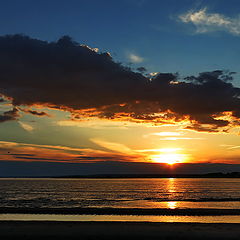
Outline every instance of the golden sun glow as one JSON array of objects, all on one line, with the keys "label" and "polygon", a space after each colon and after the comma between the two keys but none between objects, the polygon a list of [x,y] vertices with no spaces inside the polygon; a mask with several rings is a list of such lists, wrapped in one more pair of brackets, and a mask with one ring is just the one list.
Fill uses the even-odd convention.
[{"label": "golden sun glow", "polygon": [[154,162],[162,163],[166,163],[170,165],[174,165],[172,164],[183,162],[184,158],[185,157],[181,154],[173,153],[163,153],[165,154],[155,155],[151,157]]},{"label": "golden sun glow", "polygon": [[182,149],[174,148],[167,148],[165,149],[158,149],[160,150],[160,154],[155,155],[151,155],[150,157],[153,162],[160,163],[165,163],[171,165],[178,163],[181,163],[186,162],[187,158],[187,155],[182,153],[178,153],[176,152]]}]

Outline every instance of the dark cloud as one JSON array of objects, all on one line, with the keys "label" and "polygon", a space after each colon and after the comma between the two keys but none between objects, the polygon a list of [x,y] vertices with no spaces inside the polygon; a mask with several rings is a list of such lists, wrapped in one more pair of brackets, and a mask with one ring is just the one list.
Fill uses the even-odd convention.
[{"label": "dark cloud", "polygon": [[88,161],[92,160],[94,161],[99,160],[103,161],[112,160],[112,161],[116,160],[116,157],[112,156],[114,157],[110,157],[102,156],[103,157],[95,156],[94,157],[88,156],[80,156],[75,158],[78,160],[88,160]]},{"label": "dark cloud", "polygon": [[0,73],[3,78],[1,80],[1,88],[4,95],[11,96],[15,105],[29,105],[38,103],[43,104],[43,103],[58,107],[65,107],[75,109],[89,108],[112,104],[117,104],[133,98],[129,95],[129,91],[133,91],[147,81],[141,74],[134,73],[118,64],[113,61],[109,54],[105,53],[99,54],[85,46],[80,46],[69,39],[66,36],[55,43],[50,43],[21,36],[15,34],[15,36],[0,37],[0,64]]},{"label": "dark cloud", "polygon": [[[18,153],[10,153],[10,152],[4,155],[8,155],[9,155],[17,157],[19,156],[24,157],[24,156],[29,157],[36,156],[34,154],[30,154],[22,153],[24,154]],[[0,148],[1,151],[3,149],[1,148]],[[3,155],[5,154],[1,154]]]},{"label": "dark cloud", "polygon": [[[40,161],[44,162],[42,161],[54,162],[58,162],[56,159],[48,158],[41,158],[35,157],[19,156],[15,156],[16,161],[18,159],[26,161]],[[62,162],[67,162],[67,160],[66,160]],[[60,162],[62,161],[58,161]]]},{"label": "dark cloud", "polygon": [[29,114],[35,115],[40,117],[45,116],[49,116],[47,117],[51,116],[47,113],[42,111],[37,111],[29,109],[22,109],[21,107],[21,111],[22,111]]},{"label": "dark cloud", "polygon": [[13,108],[12,110],[4,112],[4,113],[0,115],[0,122],[10,121],[11,120],[15,120],[20,116],[18,112],[17,108]]},{"label": "dark cloud", "polygon": [[[234,87],[231,82],[234,73],[220,70],[202,73],[197,76],[191,76],[181,80],[177,74],[167,73],[161,73],[150,79],[143,75],[144,68],[137,70],[143,73],[131,71],[131,69],[113,61],[109,53],[97,53],[95,50],[72,41],[69,37],[65,36],[56,42],[46,42],[19,35],[0,37],[0,94],[12,99],[12,105],[17,106],[21,105],[30,106],[36,104],[71,111],[74,119],[80,119],[85,116],[115,119],[123,119],[131,121],[150,122],[158,124],[166,122],[175,122],[187,120],[191,123],[188,127],[197,130],[216,131],[230,127],[234,124],[239,124],[240,110],[240,88]],[[9,114],[4,113],[1,118],[5,121],[9,120]],[[38,113],[30,110],[28,112],[37,115]]]}]

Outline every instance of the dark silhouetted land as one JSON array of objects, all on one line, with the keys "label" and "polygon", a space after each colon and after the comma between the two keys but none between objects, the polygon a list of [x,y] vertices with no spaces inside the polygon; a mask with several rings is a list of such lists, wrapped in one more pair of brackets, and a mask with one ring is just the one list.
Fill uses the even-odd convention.
[{"label": "dark silhouetted land", "polygon": [[51,178],[100,178],[110,178],[108,179],[115,178],[240,178],[240,172],[232,172],[228,173],[216,172],[216,173],[196,174],[176,174],[172,173],[164,174],[102,174],[82,175],[69,175],[49,176],[7,176],[1,177],[0,175],[0,178]]},{"label": "dark silhouetted land", "polygon": [[75,175],[63,176],[59,176],[59,178],[240,178],[240,172],[235,172],[227,173],[217,172],[217,173],[197,174],[106,174],[86,175]]}]

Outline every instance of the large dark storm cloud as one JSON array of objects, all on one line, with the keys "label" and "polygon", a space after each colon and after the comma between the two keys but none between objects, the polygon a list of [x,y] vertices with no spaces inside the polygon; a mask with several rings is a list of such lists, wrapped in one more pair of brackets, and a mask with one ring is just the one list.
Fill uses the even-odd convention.
[{"label": "large dark storm cloud", "polygon": [[[180,80],[174,73],[160,74],[151,79],[124,66],[114,62],[109,53],[98,53],[94,50],[74,42],[68,37],[63,37],[56,42],[46,42],[19,35],[0,37],[0,94],[10,98],[14,107],[22,105],[30,106],[37,104],[64,109],[72,112],[75,119],[80,118],[85,115],[106,118],[123,118],[136,121],[159,123],[170,121],[180,121],[186,119],[192,123],[187,127],[199,130],[215,131],[233,124],[239,125],[240,111],[240,90],[231,83],[233,73],[221,71],[208,72],[202,73],[197,77],[191,76]],[[0,121],[5,121],[9,114],[0,116]],[[223,112],[226,112],[223,119]]]}]

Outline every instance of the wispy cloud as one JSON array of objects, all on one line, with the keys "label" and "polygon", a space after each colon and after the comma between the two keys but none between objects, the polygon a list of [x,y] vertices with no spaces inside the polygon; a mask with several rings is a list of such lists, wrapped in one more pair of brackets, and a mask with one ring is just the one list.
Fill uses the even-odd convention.
[{"label": "wispy cloud", "polygon": [[82,119],[78,121],[76,120],[61,120],[56,122],[57,125],[67,127],[81,127],[97,129],[108,129],[112,128],[125,129],[129,127],[130,126],[134,126],[138,124],[136,123],[129,123],[117,121],[112,121],[108,119],[102,119],[94,118],[89,121],[89,119],[83,119],[82,117]]},{"label": "wispy cloud", "polygon": [[[137,154],[129,156],[128,154],[125,154],[126,149],[123,149],[123,151],[117,151],[114,153],[112,152],[86,148],[74,148],[65,146],[61,146],[43,145],[22,143],[12,142],[0,141],[0,160],[7,161],[26,161],[55,162],[78,163],[88,162],[111,161],[138,161]],[[114,148],[113,143],[112,148]],[[117,146],[114,147],[117,149]]]},{"label": "wispy cloud", "polygon": [[222,144],[219,146],[224,147],[229,150],[240,149],[240,145],[236,145],[226,144]]},{"label": "wispy cloud", "polygon": [[135,152],[123,144],[112,142],[107,141],[100,139],[91,139],[91,141],[100,146],[115,152],[118,152],[128,154],[132,154]]},{"label": "wispy cloud", "polygon": [[176,152],[184,149],[180,148],[162,148],[160,149],[149,149],[137,150],[137,152],[158,152],[163,153]]},{"label": "wispy cloud", "polygon": [[20,126],[25,130],[29,132],[32,132],[34,129],[35,128],[31,125],[27,123],[20,121],[19,122]]},{"label": "wispy cloud", "polygon": [[158,136],[160,137],[159,140],[164,140],[164,141],[168,140],[172,141],[179,140],[201,140],[205,138],[202,138],[188,137],[182,136],[186,134],[184,134],[180,132],[159,132],[155,133],[152,133],[147,136]]},{"label": "wispy cloud", "polygon": [[235,17],[228,17],[224,15],[217,13],[209,13],[207,8],[206,7],[197,11],[191,10],[188,12],[184,14],[179,16],[179,18],[182,22],[187,23],[191,23],[195,26],[196,30],[196,33],[204,33],[218,31],[225,31],[231,34],[236,35],[240,35],[240,18],[239,16]]},{"label": "wispy cloud", "polygon": [[132,63],[140,63],[144,61],[144,58],[139,56],[140,55],[137,55],[133,53],[128,53],[127,58],[128,56],[129,61]]},{"label": "wispy cloud", "polygon": [[165,137],[167,138],[163,138],[159,140],[168,140],[172,141],[179,140],[202,140],[205,138],[199,138],[185,137]]},{"label": "wispy cloud", "polygon": [[183,135],[181,133],[177,132],[156,132],[158,133],[153,133],[150,135],[162,136],[167,137],[178,136]]},{"label": "wispy cloud", "polygon": [[227,149],[240,149],[240,146],[234,146],[229,148]]}]

